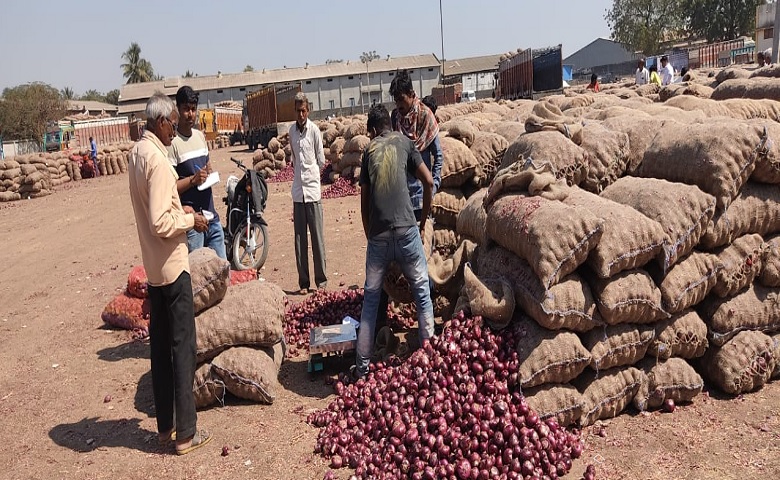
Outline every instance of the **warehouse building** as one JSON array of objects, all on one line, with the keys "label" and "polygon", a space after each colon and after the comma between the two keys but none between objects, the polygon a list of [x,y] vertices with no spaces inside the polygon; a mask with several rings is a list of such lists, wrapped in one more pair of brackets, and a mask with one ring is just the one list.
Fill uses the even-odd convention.
[{"label": "warehouse building", "polygon": [[617,42],[604,38],[598,38],[592,42],[571,55],[563,59],[563,64],[571,67],[574,80],[588,79],[592,73],[605,77],[626,76],[633,77],[640,55],[632,52],[623,45]]},{"label": "warehouse building", "polygon": [[389,91],[390,84],[396,72],[405,69],[409,71],[418,94],[422,96],[429,95],[433,87],[440,83],[441,64],[434,54],[394,57],[390,56],[372,61],[367,64],[356,61],[318,65],[230,74],[192,77],[171,77],[158,81],[123,85],[120,91],[119,114],[142,116],[146,102],[157,90],[173,97],[181,86],[188,85],[200,93],[200,108],[212,108],[217,102],[228,101],[244,102],[245,94],[271,85],[279,87],[299,83],[309,99],[312,118],[321,118],[332,113],[346,115],[363,112],[374,103],[393,103]]},{"label": "warehouse building", "polygon": [[494,91],[496,84],[496,78],[501,54],[490,55],[450,60],[444,61],[443,84],[450,85],[461,82],[463,91],[474,91],[477,98],[488,98],[493,96]]}]

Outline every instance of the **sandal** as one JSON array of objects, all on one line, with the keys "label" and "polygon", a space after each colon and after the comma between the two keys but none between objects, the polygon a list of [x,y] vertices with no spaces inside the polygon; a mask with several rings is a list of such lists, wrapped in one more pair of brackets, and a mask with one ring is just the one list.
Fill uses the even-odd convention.
[{"label": "sandal", "polygon": [[159,444],[163,446],[175,441],[177,437],[175,428],[170,431],[170,433],[166,436],[162,434],[161,433],[158,437]]},{"label": "sandal", "polygon": [[185,448],[176,448],[177,455],[185,455],[207,444],[212,440],[212,436],[204,430],[198,430],[192,438],[191,445]]}]

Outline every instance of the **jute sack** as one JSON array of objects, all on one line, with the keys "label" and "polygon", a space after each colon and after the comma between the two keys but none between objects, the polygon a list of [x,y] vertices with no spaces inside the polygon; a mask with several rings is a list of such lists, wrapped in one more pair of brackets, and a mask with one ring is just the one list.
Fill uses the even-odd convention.
[{"label": "jute sack", "polygon": [[583,346],[579,338],[575,333],[564,331],[553,332],[540,327],[534,322],[522,316],[517,321],[521,323],[521,337],[517,345],[517,349],[519,365],[518,374],[519,381],[522,388],[532,387],[548,383],[566,383],[577,377],[591,363],[591,355]]},{"label": "jute sack", "polygon": [[597,372],[615,367],[634,364],[644,357],[650,343],[655,338],[655,331],[651,325],[622,324],[601,328],[597,328],[581,335],[582,345],[590,351],[591,357],[590,367]]},{"label": "jute sack", "polygon": [[581,146],[586,152],[588,164],[587,175],[581,185],[584,189],[597,194],[625,173],[629,160],[629,139],[627,134],[609,129],[599,122],[589,121],[583,125],[583,140]]},{"label": "jute sack", "polygon": [[727,80],[736,79],[746,79],[751,76],[752,72],[746,69],[733,67],[724,69],[717,73],[716,77],[716,82],[720,84]]},{"label": "jute sack", "polygon": [[467,147],[471,147],[473,145],[475,137],[475,130],[471,123],[462,119],[458,119],[456,118],[440,124],[440,130],[447,132],[449,137],[457,139],[463,142]]},{"label": "jute sack", "polygon": [[506,139],[509,145],[516,140],[521,134],[525,133],[525,128],[524,123],[517,121],[500,121],[498,122],[494,122],[488,125],[483,131],[497,134]]},{"label": "jute sack", "polygon": [[700,357],[704,354],[708,346],[707,333],[707,326],[694,309],[688,309],[677,314],[668,319],[660,321],[655,325],[656,333],[655,339],[650,343],[647,353],[648,357],[663,359],[667,359],[671,357],[677,357],[689,359]]},{"label": "jute sack", "polygon": [[561,426],[568,426],[576,423],[581,419],[583,405],[582,396],[576,388],[569,384],[547,384],[523,390],[523,395],[527,401],[530,408],[536,411],[541,419],[551,418],[555,418]]},{"label": "jute sack", "polygon": [[347,141],[354,137],[361,135],[367,135],[367,125],[365,121],[356,121],[349,125],[343,135],[342,135]]},{"label": "jute sack", "polygon": [[723,391],[730,394],[736,395],[753,391],[763,386],[769,379],[772,374],[776,364],[773,352],[775,347],[772,338],[760,332],[754,331],[744,331],[739,333],[721,347],[710,347],[698,363],[703,376]]},{"label": "jute sack", "polygon": [[717,253],[718,260],[722,267],[717,273],[717,282],[712,291],[721,298],[732,296],[750,285],[761,272],[764,253],[763,239],[757,234],[749,234],[736,239],[732,244]]},{"label": "jute sack", "polygon": [[630,177],[623,177],[605,189],[600,196],[618,203],[629,206],[662,225],[666,231],[667,241],[658,259],[663,271],[667,270],[697,245],[715,210],[715,198],[694,186],[657,179]]},{"label": "jute sack", "polygon": [[346,144],[346,140],[342,137],[337,137],[330,145],[329,150],[332,155],[340,155],[344,152],[344,148]]},{"label": "jute sack", "polygon": [[661,407],[668,398],[677,403],[689,402],[703,391],[704,382],[701,377],[689,363],[680,358],[672,358],[660,362],[652,358],[646,358],[636,366],[644,372],[647,378],[647,395],[637,395],[634,400],[634,404],[637,409],[642,411]]},{"label": "jute sack", "polygon": [[196,408],[204,408],[212,405],[218,402],[224,406],[225,385],[222,379],[212,373],[211,363],[204,363],[196,370],[194,379],[193,392]]},{"label": "jute sack", "polygon": [[190,274],[191,278],[193,299],[196,314],[201,312],[215,305],[223,299],[228,289],[230,266],[229,262],[219,257],[213,249],[207,248],[201,248],[191,252],[189,256]]},{"label": "jute sack", "polygon": [[487,193],[487,188],[483,188],[469,197],[457,216],[456,227],[456,231],[461,237],[468,238],[474,241],[479,245],[483,245],[487,242],[486,229],[487,213],[483,205],[484,199]]},{"label": "jute sack", "polygon": [[693,252],[675,265],[665,276],[656,275],[656,281],[659,285],[664,309],[670,313],[678,313],[701,302],[714,287],[717,282],[717,273],[721,267],[716,255],[699,252]]},{"label": "jute sack", "polygon": [[[462,281],[462,277],[463,268],[471,259],[476,249],[476,244],[468,240],[462,240],[451,256],[445,257],[438,251],[434,251],[428,261],[428,270],[429,276],[437,290],[448,290],[446,286]],[[455,292],[455,294],[462,288],[459,285]]]},{"label": "jute sack", "polygon": [[444,137],[440,139],[443,153],[443,161],[441,173],[441,188],[459,187],[476,176],[479,177],[481,172],[479,163],[469,148],[462,142],[456,139],[448,137]]},{"label": "jute sack", "polygon": [[706,229],[700,240],[701,247],[707,249],[713,249],[730,243],[740,236],[750,233],[757,233],[763,237],[769,234],[780,232],[780,189],[773,185],[748,182],[737,197],[726,211],[717,215],[708,222]]},{"label": "jute sack", "polygon": [[562,113],[559,107],[548,101],[536,102],[533,107],[532,112],[525,120],[525,129],[527,133],[534,133],[543,132],[558,133],[571,140],[578,145],[582,143],[582,126],[576,119]]},{"label": "jute sack", "polygon": [[362,153],[368,146],[370,142],[369,136],[361,135],[357,135],[347,140],[343,148],[343,153]]},{"label": "jute sack", "polygon": [[489,186],[483,202],[486,210],[499,196],[510,193],[519,193],[542,197],[549,200],[563,200],[569,193],[571,189],[564,180],[556,178],[552,165],[545,163],[539,165],[535,164],[530,158],[523,162],[516,162],[498,171]]},{"label": "jute sack", "polygon": [[613,418],[622,412],[632,401],[642,385],[646,385],[647,379],[643,372],[633,367],[622,367],[596,373],[588,372],[574,382],[578,389],[582,393],[583,405],[583,412],[579,423],[583,427],[590,425],[601,419]]},{"label": "jute sack", "polygon": [[756,129],[746,124],[729,121],[711,121],[704,124],[668,124],[660,130],[646,151],[642,164],[636,171],[639,177],[656,178],[698,186],[702,190],[714,196],[718,207],[721,211],[727,208],[754,170],[758,150],[764,150],[767,139],[760,136]]},{"label": "jute sack", "polygon": [[547,164],[551,166],[556,177],[565,179],[569,185],[578,185],[586,178],[588,170],[588,156],[585,150],[560,133],[547,131],[543,131],[535,133],[525,133],[516,138],[509,146],[504,154],[500,168],[504,168],[519,161],[523,162],[527,159],[532,159],[536,165]]},{"label": "jute sack", "polygon": [[498,330],[505,328],[512,319],[515,308],[515,296],[511,285],[508,280],[500,276],[489,276],[479,279],[472,270],[468,262],[464,267],[464,284],[462,291],[467,297],[472,314],[482,316],[488,323],[491,328]]},{"label": "jute sack", "polygon": [[780,334],[776,334],[771,337],[774,347],[773,356],[775,360],[775,367],[771,375],[771,379],[775,379],[780,378]]},{"label": "jute sack", "polygon": [[101,318],[105,323],[114,327],[130,330],[139,329],[148,329],[150,320],[150,304],[148,299],[142,299],[131,296],[126,291],[117,296],[107,304],[102,313]]},{"label": "jute sack", "polygon": [[481,168],[484,176],[481,180],[481,185],[488,185],[499,168],[502,163],[503,157],[510,143],[502,136],[496,133],[475,131],[474,141],[470,148]]},{"label": "jute sack", "polygon": [[748,79],[737,79],[727,80],[717,86],[710,97],[715,100],[721,100],[737,98],[758,99],[768,99],[780,101],[780,83],[774,78],[757,77]]},{"label": "jute sack", "polygon": [[645,152],[655,136],[667,122],[663,117],[652,117],[645,113],[640,111],[634,111],[634,114],[605,118],[603,124],[605,127],[615,131],[626,133],[629,139],[629,149],[628,162],[626,166],[626,174],[630,175],[634,175],[641,164]]},{"label": "jute sack", "polygon": [[[768,137],[771,141],[767,143],[764,155],[758,155],[756,162],[756,166],[749,180],[755,182],[776,184],[780,183],[780,124],[774,121],[774,118],[780,118],[780,111],[773,113],[772,120],[762,119],[749,120],[748,123],[761,131],[762,135],[764,130],[766,130]],[[735,102],[759,102],[755,100],[729,100]],[[780,105],[780,102],[772,102],[772,103]]]},{"label": "jute sack", "polygon": [[590,278],[589,282],[600,313],[606,323],[612,325],[627,323],[643,324],[652,323],[670,316],[662,307],[662,294],[648,273],[639,269],[620,272],[609,279]]},{"label": "jute sack", "polygon": [[437,225],[441,225],[454,228],[457,224],[457,219],[460,212],[466,204],[466,199],[463,193],[460,189],[452,188],[446,188],[439,191],[434,195],[431,209]]},{"label": "jute sack", "polygon": [[507,195],[496,200],[489,208],[487,214],[487,233],[490,238],[530,263],[542,283],[543,288],[548,289],[583,263],[592,249],[599,243],[603,229],[603,221],[584,208],[571,207],[557,201],[547,200],[539,196]]},{"label": "jute sack", "polygon": [[776,65],[768,65],[763,67],[755,69],[750,75],[749,78],[761,77],[780,78],[780,66]]},{"label": "jute sack", "polygon": [[763,267],[759,279],[761,284],[768,287],[780,287],[780,235],[778,235],[767,238],[765,245],[765,255],[763,261]]},{"label": "jute sack", "polygon": [[202,361],[212,358],[227,347],[246,345],[255,346],[272,346],[282,339],[285,308],[285,295],[281,288],[269,282],[248,282],[230,288],[222,302],[196,316],[196,339],[198,360]]},{"label": "jute sack", "polygon": [[657,256],[662,250],[667,238],[661,223],[648,217],[631,207],[585,191],[573,186],[562,201],[566,205],[585,208],[596,216],[604,221],[603,232],[600,240],[588,256],[586,263],[600,278],[609,278],[620,272],[643,266]]},{"label": "jute sack", "polygon": [[436,225],[433,230],[434,245],[439,249],[445,248],[456,249],[461,242],[461,238],[457,232],[448,226],[443,226]]},{"label": "jute sack", "polygon": [[133,267],[128,275],[127,287],[126,289],[128,294],[138,298],[148,298],[148,280],[146,272],[142,264],[137,266]]},{"label": "jute sack", "polygon": [[481,246],[476,256],[476,272],[481,276],[498,275],[508,280],[513,288],[516,304],[542,327],[552,331],[564,329],[578,332],[584,332],[596,327],[604,325],[599,313],[588,283],[575,272],[566,277],[546,291],[528,263],[500,246]]},{"label": "jute sack", "polygon": [[664,105],[675,107],[688,111],[703,111],[708,118],[716,117],[734,117],[732,110],[722,102],[711,100],[707,98],[699,98],[695,96],[683,95],[669,99]]},{"label": "jute sack", "polygon": [[240,347],[231,347],[212,360],[212,371],[222,379],[228,391],[237,397],[265,404],[272,405],[282,388],[278,381],[278,373],[284,357],[284,351],[283,342],[280,341],[272,347],[262,348]]},{"label": "jute sack", "polygon": [[709,329],[709,338],[711,343],[719,347],[743,330],[757,330],[767,332],[780,331],[780,290],[776,288],[769,288],[758,285],[753,285],[749,288],[731,298],[721,299],[711,297],[703,303],[700,310],[703,318]]}]

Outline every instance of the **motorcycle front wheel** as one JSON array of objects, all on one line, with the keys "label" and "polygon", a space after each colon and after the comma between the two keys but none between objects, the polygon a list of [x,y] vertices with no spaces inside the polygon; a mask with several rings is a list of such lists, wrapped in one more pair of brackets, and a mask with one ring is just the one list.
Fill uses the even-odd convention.
[{"label": "motorcycle front wheel", "polygon": [[252,222],[248,227],[246,223],[242,224],[236,232],[233,242],[231,260],[232,265],[235,270],[241,270],[260,269],[265,262],[268,254],[268,234],[267,227],[257,222]]}]

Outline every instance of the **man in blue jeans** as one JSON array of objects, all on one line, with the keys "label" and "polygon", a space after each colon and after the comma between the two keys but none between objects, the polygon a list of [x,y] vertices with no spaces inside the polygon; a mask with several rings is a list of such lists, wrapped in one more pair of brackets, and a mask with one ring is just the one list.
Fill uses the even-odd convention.
[{"label": "man in blue jeans", "polygon": [[196,249],[206,247],[213,249],[220,258],[226,259],[224,232],[219,217],[214,206],[213,196],[211,187],[202,190],[198,188],[206,179],[211,172],[208,148],[204,134],[195,128],[197,119],[199,96],[190,86],[183,86],[177,91],[176,102],[179,118],[177,132],[169,148],[170,159],[178,174],[177,188],[183,205],[188,213],[201,212],[209,219],[209,229],[205,232],[198,232],[193,229],[187,232],[188,248],[190,252]]},{"label": "man in blue jeans", "polygon": [[97,147],[96,142],[93,137],[89,137],[90,147],[90,158],[93,164],[94,172],[94,177],[96,177],[100,174],[98,166],[97,151]]},{"label": "man in blue jeans", "polygon": [[[384,275],[390,262],[395,261],[400,267],[408,281],[417,307],[419,332],[421,342],[431,338],[434,333],[434,317],[429,288],[427,264],[420,232],[424,230],[432,200],[433,179],[419,152],[412,141],[398,132],[392,132],[390,116],[386,108],[380,104],[371,108],[368,117],[367,129],[371,142],[363,155],[360,179],[361,191],[361,212],[364,231],[368,241],[366,259],[366,276],[363,305],[357,343],[357,357],[354,375],[361,378],[367,374],[370,360],[373,353],[377,312]],[[409,193],[407,173],[413,174],[421,183],[423,188],[422,213],[418,227]]]}]

